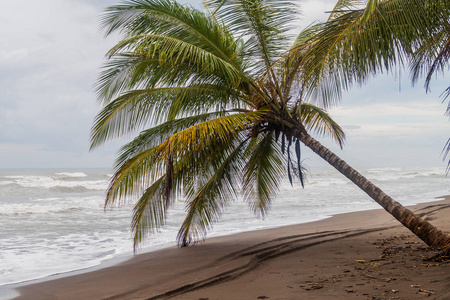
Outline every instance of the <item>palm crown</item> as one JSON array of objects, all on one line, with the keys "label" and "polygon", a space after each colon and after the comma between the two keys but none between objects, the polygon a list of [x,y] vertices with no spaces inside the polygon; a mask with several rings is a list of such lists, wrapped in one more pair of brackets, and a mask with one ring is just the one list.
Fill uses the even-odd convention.
[{"label": "palm crown", "polygon": [[311,102],[307,81],[302,76],[302,63],[309,47],[307,41],[313,29],[303,31],[291,45],[288,33],[298,11],[292,1],[260,0],[211,0],[206,2],[209,12],[203,12],[166,0],[129,0],[122,5],[110,7],[104,16],[103,25],[106,35],[119,31],[123,39],[109,51],[107,62],[97,84],[98,95],[104,107],[95,120],[91,135],[92,149],[110,139],[136,132],[138,136],[121,148],[107,194],[106,205],[137,198],[132,221],[135,246],[141,242],[148,234],[164,224],[167,210],[175,199],[185,198],[187,214],[178,235],[179,243],[184,246],[201,239],[229,202],[242,195],[253,211],[262,215],[266,213],[282,179],[287,174],[292,183],[292,173],[296,174],[303,185],[299,138],[311,132],[321,135],[329,135],[342,146],[345,137],[342,130],[325,111],[327,102]]}]

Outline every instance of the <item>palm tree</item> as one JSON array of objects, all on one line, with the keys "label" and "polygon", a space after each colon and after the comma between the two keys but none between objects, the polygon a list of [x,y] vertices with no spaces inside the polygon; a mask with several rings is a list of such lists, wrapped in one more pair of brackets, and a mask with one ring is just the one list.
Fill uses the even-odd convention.
[{"label": "palm tree", "polygon": [[118,31],[123,39],[108,52],[109,59],[97,83],[98,96],[104,107],[95,119],[91,135],[91,148],[96,147],[111,139],[141,130],[133,140],[122,147],[115,164],[115,172],[107,192],[105,206],[137,198],[133,213],[132,224],[135,248],[149,234],[164,224],[167,210],[175,199],[182,197],[187,201],[187,213],[178,235],[180,246],[186,246],[203,238],[213,222],[217,221],[229,202],[241,195],[255,213],[265,215],[277,191],[282,177],[287,174],[292,184],[292,175],[296,175],[303,186],[304,178],[301,162],[301,142],[311,149],[361,188],[429,245],[442,245],[450,240],[450,236],[434,227],[390,198],[310,135],[331,136],[341,147],[346,135],[325,111],[329,104],[325,101],[312,104],[312,86],[303,76],[303,63],[311,45],[309,41],[316,31],[313,27],[300,33],[293,45],[289,45],[289,32],[297,12],[294,4],[289,1],[257,0],[207,0],[208,13],[165,0],[131,0],[121,5],[110,7],[104,16],[103,23],[106,36]]}]

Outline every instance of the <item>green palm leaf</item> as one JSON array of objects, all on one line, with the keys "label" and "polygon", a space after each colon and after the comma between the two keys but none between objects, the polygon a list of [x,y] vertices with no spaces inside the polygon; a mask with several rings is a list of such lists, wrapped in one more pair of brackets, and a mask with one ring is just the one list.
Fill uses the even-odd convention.
[{"label": "green palm leaf", "polygon": [[154,1],[137,0],[126,2],[122,5],[110,7],[104,16],[103,21],[103,27],[107,35],[119,30],[127,37],[132,37],[149,34],[152,34],[176,38],[197,46],[227,61],[232,62],[235,54],[237,45],[232,35],[225,27],[206,15],[202,12],[189,7],[184,6],[172,1],[162,0]]},{"label": "green palm leaf", "polygon": [[[171,135],[161,143],[150,148],[142,145],[140,142],[132,142],[124,148],[116,163],[116,171],[112,179],[108,191],[106,201],[106,205],[114,203],[114,201],[128,198],[140,193],[148,187],[147,184],[155,181],[164,174],[167,163],[167,154],[170,152],[175,161],[182,160],[190,166],[183,172],[194,172],[198,170],[196,166],[201,166],[202,162],[209,161],[209,157],[213,157],[217,147],[223,145],[232,144],[235,138],[251,124],[260,118],[262,114],[255,112],[248,112],[224,116],[201,122],[179,131]],[[141,136],[146,138],[153,137],[158,133],[158,128]],[[147,140],[142,140],[143,144]]]},{"label": "green palm leaf", "polygon": [[278,191],[279,185],[285,171],[285,160],[275,139],[271,132],[260,138],[254,138],[249,145],[245,152],[246,162],[244,167],[243,186],[242,188],[245,199],[252,211],[262,216],[266,214],[270,207],[270,203]]},{"label": "green palm leaf", "polygon": [[187,215],[179,231],[177,239],[180,245],[184,247],[205,237],[207,231],[211,226],[213,222],[217,221],[226,205],[232,200],[236,199],[240,171],[242,163],[241,155],[244,142],[237,145],[233,150],[229,143],[224,151],[219,151],[222,155],[215,156],[215,160],[212,166],[211,174],[207,176],[208,180],[200,186],[193,196],[188,202],[187,207]]},{"label": "green palm leaf", "polygon": [[167,208],[165,198],[162,196],[165,184],[165,177],[162,177],[153,183],[153,185],[147,188],[135,205],[133,210],[132,229],[134,233],[134,250],[136,253],[137,245],[143,242],[150,233],[154,233],[156,229],[162,227],[165,222]]},{"label": "green palm leaf", "polygon": [[[340,0],[336,5],[327,22],[322,24],[322,28],[310,43],[310,51],[302,67],[302,80],[311,97],[315,98],[322,107],[335,104],[340,98],[343,90],[349,89],[354,83],[363,84],[376,74],[386,71],[396,71],[408,63],[412,76],[412,82],[416,83],[420,78],[425,78],[425,89],[429,90],[432,77],[436,72],[444,72],[447,67],[450,56],[450,31],[448,23],[450,16],[450,1],[443,0],[370,0],[365,3],[351,0]],[[445,101],[450,93],[450,87],[443,94]],[[446,113],[450,114],[450,103]],[[302,48],[298,52],[305,52]]]},{"label": "green palm leaf", "polygon": [[337,9],[349,7],[349,11],[334,13],[327,23],[322,24],[322,29],[316,37],[314,41],[304,67],[304,76],[312,95],[317,99],[332,103],[341,97],[342,90],[346,90],[355,83],[364,84],[373,74],[393,69],[404,62],[404,55],[412,51],[411,42],[427,35],[426,27],[429,23],[420,11],[426,11],[426,5],[423,1],[417,0],[408,1],[402,0],[381,1],[370,0],[364,8],[350,6],[355,5],[354,1],[338,1]]},{"label": "green palm leaf", "polygon": [[130,142],[125,145],[119,150],[118,157],[116,161],[116,166],[119,166],[123,164],[129,159],[139,153],[156,146],[162,143],[168,139],[174,134],[202,122],[222,116],[228,112],[213,112],[204,114],[192,116],[180,119],[171,120],[159,125],[143,131],[135,138]]},{"label": "green palm leaf", "polygon": [[203,69],[209,73],[220,72],[227,75],[228,80],[238,80],[244,75],[241,71],[239,57],[236,53],[240,51],[240,43],[235,41],[234,37],[224,26],[219,24],[214,18],[207,17],[204,13],[194,9],[182,6],[174,2],[165,0],[157,1],[128,1],[124,5],[111,7],[104,17],[103,24],[107,35],[115,31],[121,31],[126,37],[111,50],[108,55],[113,56],[121,52],[130,52],[136,55],[145,55],[150,58],[157,56],[159,60],[168,62],[173,66],[188,61],[192,69]]},{"label": "green palm leaf", "polygon": [[135,55],[143,55],[150,58],[158,57],[160,63],[165,62],[172,66],[189,63],[190,67],[194,70],[201,70],[208,74],[224,74],[232,82],[238,81],[241,77],[241,70],[236,68],[234,65],[209,51],[176,37],[154,34],[143,34],[131,37],[122,41],[109,51],[109,56],[112,57],[121,53],[132,53]]},{"label": "green palm leaf", "polygon": [[111,139],[126,135],[149,124],[156,124],[162,121],[175,119],[176,117],[191,114],[200,114],[208,111],[220,105],[224,109],[234,102],[237,102],[236,97],[233,97],[233,92],[223,86],[211,85],[203,85],[199,86],[179,87],[168,87],[139,90],[133,90],[119,97],[106,106],[97,116],[91,132],[91,148],[94,148]]},{"label": "green palm leaf", "polygon": [[337,142],[342,149],[345,139],[345,134],[343,130],[329,115],[326,111],[318,107],[308,103],[302,103],[299,107],[299,116],[302,122],[305,126],[307,130],[323,136],[329,136]]},{"label": "green palm leaf", "polygon": [[257,72],[269,69],[272,65],[284,52],[287,46],[287,39],[286,33],[292,28],[293,22],[298,11],[296,5],[289,1],[253,0],[208,0],[205,5],[213,9],[215,15],[226,23],[232,31],[246,40],[245,47],[245,55],[252,58],[252,68]]}]

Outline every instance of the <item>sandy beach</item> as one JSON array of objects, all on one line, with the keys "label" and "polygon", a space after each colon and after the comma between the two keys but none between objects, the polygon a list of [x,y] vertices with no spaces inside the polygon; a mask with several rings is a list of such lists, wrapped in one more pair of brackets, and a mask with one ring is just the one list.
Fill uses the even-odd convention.
[{"label": "sandy beach", "polygon": [[[137,255],[131,259],[118,265],[86,273],[25,286],[18,289],[21,295],[15,299],[166,299],[193,299],[200,300],[233,299],[450,299],[450,262],[423,260],[434,255],[437,250],[427,248],[424,243],[414,236],[382,209],[337,215],[321,221],[208,239],[203,243],[187,248],[171,248]],[[450,196],[444,200],[409,207],[414,211],[424,216],[433,224],[446,231],[450,231]]]}]

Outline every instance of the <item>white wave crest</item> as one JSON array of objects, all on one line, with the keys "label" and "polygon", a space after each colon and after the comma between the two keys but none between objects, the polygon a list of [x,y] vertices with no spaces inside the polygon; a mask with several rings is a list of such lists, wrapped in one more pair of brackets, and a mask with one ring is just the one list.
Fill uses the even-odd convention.
[{"label": "white wave crest", "polygon": [[54,188],[65,188],[73,190],[76,189],[82,190],[83,188],[87,190],[99,190],[97,191],[105,190],[108,186],[108,180],[99,180],[69,181],[49,176],[38,176],[31,175],[27,176],[8,176],[8,179],[14,179],[7,184],[15,184],[19,185],[23,187],[32,188],[45,188],[49,189]]},{"label": "white wave crest", "polygon": [[62,172],[58,173],[56,173],[54,174],[58,176],[71,177],[78,178],[83,177],[87,177],[88,175],[82,172]]},{"label": "white wave crest", "polygon": [[14,183],[13,181],[0,181],[0,186],[2,185],[6,186],[7,185],[15,184]]},{"label": "white wave crest", "polygon": [[85,198],[55,198],[37,199],[30,203],[7,203],[1,205],[0,215],[9,216],[32,215],[36,215],[52,213],[58,213],[81,210],[82,209],[101,209],[103,206],[103,199],[96,197],[89,197]]},{"label": "white wave crest", "polygon": [[426,177],[444,176],[445,172],[444,168],[429,168],[425,169],[419,168],[382,168],[378,169],[371,169],[367,170],[367,178],[380,181],[388,181],[417,178]]}]

